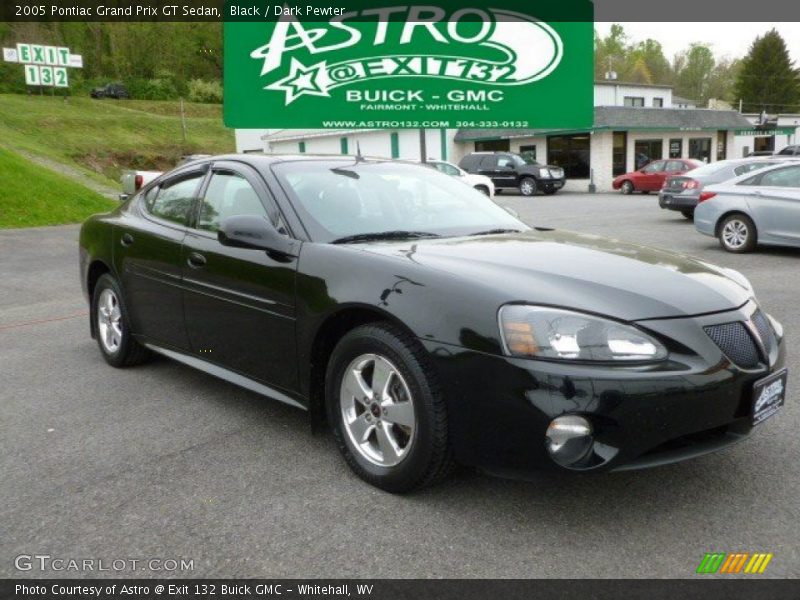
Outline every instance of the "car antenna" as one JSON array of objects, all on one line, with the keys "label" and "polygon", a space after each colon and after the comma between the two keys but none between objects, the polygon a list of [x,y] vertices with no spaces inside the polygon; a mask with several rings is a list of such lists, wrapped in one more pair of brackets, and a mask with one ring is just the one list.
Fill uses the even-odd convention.
[{"label": "car antenna", "polygon": [[357,140],[356,143],[357,150],[356,155],[356,162],[362,162],[364,161],[364,157],[361,153],[360,145],[360,141]]}]

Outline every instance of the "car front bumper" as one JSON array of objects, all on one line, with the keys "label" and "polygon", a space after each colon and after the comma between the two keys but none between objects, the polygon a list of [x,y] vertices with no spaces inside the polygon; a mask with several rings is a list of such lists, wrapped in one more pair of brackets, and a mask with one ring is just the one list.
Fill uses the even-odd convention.
[{"label": "car front bumper", "polygon": [[[537,469],[592,471],[642,468],[680,461],[724,448],[747,437],[752,429],[753,383],[782,368],[785,361],[783,339],[777,340],[770,353],[756,369],[743,369],[732,363],[703,331],[705,325],[723,323],[745,318],[746,308],[710,316],[642,322],[653,334],[671,336],[678,348],[663,365],[652,367],[581,365],[503,357],[424,341],[440,373],[447,403],[450,438],[458,461],[500,475],[518,477]],[[594,443],[586,461],[572,469],[558,465],[549,454],[544,440],[548,426],[555,417],[578,414],[592,422]]]},{"label": "car front bumper", "polygon": [[540,189],[547,190],[558,190],[564,187],[566,180],[565,178],[555,179],[545,179],[543,178],[539,180]]}]

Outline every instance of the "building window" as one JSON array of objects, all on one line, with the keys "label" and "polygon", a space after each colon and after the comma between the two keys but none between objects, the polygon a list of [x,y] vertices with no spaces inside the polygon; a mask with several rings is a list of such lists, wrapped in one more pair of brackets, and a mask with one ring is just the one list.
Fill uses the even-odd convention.
[{"label": "building window", "polygon": [[483,140],[475,142],[475,151],[479,152],[492,151],[510,151],[510,143],[508,139],[503,140]]},{"label": "building window", "polygon": [[669,140],[669,158],[681,158],[683,150],[683,140],[680,138],[674,138]]},{"label": "building window", "polygon": [[775,136],[767,136],[765,137],[756,137],[754,140],[754,151],[759,152],[775,152]]},{"label": "building window", "polygon": [[624,106],[629,107],[644,107],[645,105],[644,97],[640,97],[624,96]]},{"label": "building window", "polygon": [[663,108],[664,104],[664,102],[663,98],[659,97],[654,97],[653,100],[653,107],[659,108]]},{"label": "building window", "polygon": [[537,157],[537,149],[536,145],[521,145],[519,149],[519,153],[524,159],[536,161]]},{"label": "building window", "polygon": [[717,138],[717,155],[716,160],[718,161],[726,159],[727,155],[727,131],[723,130],[719,130]]},{"label": "building window", "polygon": [[612,172],[613,176],[617,176],[627,172],[627,133],[623,131],[624,132],[613,132],[612,153]]},{"label": "building window", "polygon": [[392,132],[390,135],[391,158],[396,159],[400,157],[399,136],[398,132]]},{"label": "building window", "polygon": [[345,155],[349,153],[348,139],[349,138],[343,137],[341,138],[340,139],[340,146],[341,154],[345,154]]},{"label": "building window", "polygon": [[305,153],[306,151],[306,145],[304,141],[300,141],[298,145],[299,149],[299,153]]},{"label": "building window", "polygon": [[711,161],[711,138],[691,138],[689,141],[689,158],[692,158],[706,162]]},{"label": "building window", "polygon": [[574,135],[556,136],[549,136],[547,140],[547,163],[563,167],[567,178],[586,179],[590,178],[590,137],[588,133]]},{"label": "building window", "polygon": [[634,149],[635,155],[635,169],[640,169],[651,161],[663,158],[663,140],[659,139],[645,139],[641,140],[636,140]]}]

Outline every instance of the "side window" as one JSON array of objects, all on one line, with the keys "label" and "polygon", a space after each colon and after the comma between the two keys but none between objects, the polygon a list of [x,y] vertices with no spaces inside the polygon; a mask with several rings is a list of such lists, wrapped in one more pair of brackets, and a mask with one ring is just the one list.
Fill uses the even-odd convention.
[{"label": "side window", "polygon": [[482,158],[480,165],[480,169],[487,170],[494,170],[496,167],[496,159],[493,155],[489,155]]},{"label": "side window", "polygon": [[[152,215],[185,226],[188,222],[188,217],[193,206],[197,189],[205,173],[198,173],[182,179],[164,184],[159,188],[155,188],[149,192],[145,198],[145,206]],[[154,191],[155,195],[151,197]]]},{"label": "side window", "polygon": [[736,176],[739,176],[747,173],[753,171],[763,168],[767,166],[773,166],[768,163],[751,163],[738,166],[734,168],[734,172]]},{"label": "side window", "polygon": [[659,172],[663,172],[665,164],[664,161],[657,161],[647,165],[643,170],[646,173],[650,174]]},{"label": "side window", "polygon": [[497,170],[506,170],[510,165],[513,169],[514,161],[508,156],[499,156],[497,159]]},{"label": "side window", "polygon": [[788,187],[800,187],[800,167],[790,167],[772,171],[765,173],[761,176],[760,185],[763,186]]},{"label": "side window", "polygon": [[676,172],[681,172],[687,170],[688,166],[684,163],[680,161],[667,161],[665,171]]},{"label": "side window", "polygon": [[438,170],[445,174],[452,176],[460,176],[460,171],[453,166],[447,163],[438,163],[438,162],[434,164]]},{"label": "side window", "polygon": [[267,213],[256,192],[243,176],[230,172],[214,172],[207,188],[201,207],[197,227],[203,230],[215,232],[219,229],[220,223],[225,219],[232,216],[247,215],[268,217]]}]

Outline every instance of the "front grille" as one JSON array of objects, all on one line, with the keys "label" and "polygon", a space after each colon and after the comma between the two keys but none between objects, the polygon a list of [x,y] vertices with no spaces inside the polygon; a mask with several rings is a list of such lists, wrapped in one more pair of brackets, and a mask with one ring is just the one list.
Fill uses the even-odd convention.
[{"label": "front grille", "polygon": [[756,329],[757,330],[767,354],[771,352],[773,344],[773,336],[772,329],[766,316],[759,308],[752,316],[751,320]]},{"label": "front grille", "polygon": [[756,344],[744,324],[740,322],[734,322],[717,325],[709,326],[703,328],[707,334],[730,360],[737,365],[744,368],[752,368],[757,366],[759,362],[759,352]]}]

